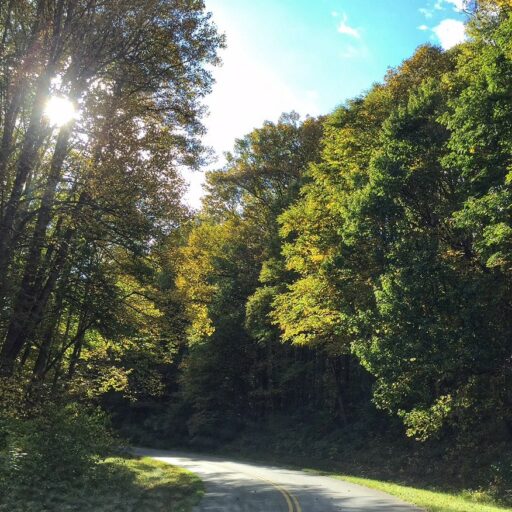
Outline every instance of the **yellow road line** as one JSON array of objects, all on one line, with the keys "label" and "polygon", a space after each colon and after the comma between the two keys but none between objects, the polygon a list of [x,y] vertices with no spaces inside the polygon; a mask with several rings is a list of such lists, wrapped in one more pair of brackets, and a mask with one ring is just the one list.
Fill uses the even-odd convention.
[{"label": "yellow road line", "polygon": [[291,497],[295,505],[296,511],[297,512],[302,512],[302,509],[299,503],[297,498],[292,494],[290,494]]},{"label": "yellow road line", "polygon": [[[302,509],[299,503],[297,498],[283,487],[267,479],[253,473],[244,472],[245,475],[253,477],[258,479],[270,485],[280,492],[284,497],[288,507],[288,512],[302,512]],[[215,465],[220,466],[220,464],[210,461],[210,463]],[[223,469],[225,469],[223,465]]]},{"label": "yellow road line", "polygon": [[271,485],[282,494],[285,499],[288,506],[288,512],[302,512],[302,509],[296,497],[293,495],[283,487],[269,480],[258,475],[251,475]]}]

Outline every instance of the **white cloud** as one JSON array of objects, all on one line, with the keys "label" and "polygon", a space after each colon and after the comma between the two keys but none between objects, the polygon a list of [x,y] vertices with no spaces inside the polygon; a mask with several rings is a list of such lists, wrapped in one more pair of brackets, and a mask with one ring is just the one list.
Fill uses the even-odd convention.
[{"label": "white cloud", "polygon": [[446,8],[446,4],[448,4],[452,6],[454,11],[459,12],[463,11],[467,5],[468,1],[469,0],[436,0],[435,4],[434,5],[434,10],[445,10]]},{"label": "white cloud", "polygon": [[425,18],[430,19],[434,17],[435,11],[442,11],[446,10],[447,6],[451,6],[455,12],[462,12],[467,6],[469,0],[436,0],[433,6],[431,2],[429,2],[426,7],[420,8],[419,11]]},{"label": "white cloud", "polygon": [[432,29],[444,49],[448,49],[464,41],[466,36],[464,22],[452,19],[445,19]]},{"label": "white cloud", "polygon": [[426,31],[430,29],[429,28],[427,25],[424,24],[417,27],[417,28],[422,31]]},{"label": "white cloud", "polygon": [[342,34],[347,35],[354,38],[359,39],[361,38],[361,34],[359,29],[352,27],[348,24],[348,18],[346,14],[343,14],[342,17],[343,18],[338,27],[338,32]]},{"label": "white cloud", "polygon": [[467,0],[443,0],[446,2],[453,5],[455,11],[463,11],[467,2],[465,1]]}]

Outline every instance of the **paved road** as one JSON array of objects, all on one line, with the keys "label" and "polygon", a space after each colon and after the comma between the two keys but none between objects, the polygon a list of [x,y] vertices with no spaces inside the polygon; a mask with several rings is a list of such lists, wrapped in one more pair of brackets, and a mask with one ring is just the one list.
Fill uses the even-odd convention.
[{"label": "paved road", "polygon": [[418,512],[422,510],[404,503],[386,494],[354,484],[322,476],[311,475],[303,472],[262,465],[234,462],[222,458],[156,450],[143,449],[135,451],[139,455],[149,456],[162,461],[188,469],[201,477],[205,484],[207,494],[193,512]]}]

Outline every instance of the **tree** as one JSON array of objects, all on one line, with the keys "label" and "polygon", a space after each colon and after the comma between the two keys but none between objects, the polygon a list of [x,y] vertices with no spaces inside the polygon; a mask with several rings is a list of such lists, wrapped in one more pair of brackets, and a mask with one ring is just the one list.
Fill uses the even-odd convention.
[{"label": "tree", "polygon": [[[12,64],[2,67],[2,146],[0,162],[1,215],[0,272],[4,342],[0,354],[2,373],[11,375],[17,363],[26,364],[26,358],[18,359],[33,344],[48,351],[47,343],[40,342],[48,314],[62,319],[68,301],[58,298],[56,290],[65,289],[74,275],[102,294],[99,275],[106,272],[109,292],[116,302],[124,294],[113,276],[126,272],[126,266],[116,264],[128,254],[140,259],[148,255],[152,245],[185,217],[179,198],[183,188],[177,165],[194,165],[201,160],[201,99],[209,90],[212,78],[203,65],[217,63],[216,51],[223,44],[201,2],[172,2],[161,0],[130,2],[113,0],[101,5],[91,1],[57,0],[51,2],[9,3],[2,10],[4,51]],[[50,95],[65,95],[80,108],[81,117],[58,129],[50,125],[43,111]],[[93,317],[81,324],[89,329],[99,320]],[[95,262],[93,267],[82,264],[80,256]],[[79,273],[86,268],[96,269],[93,275]],[[73,314],[81,315],[82,304]],[[62,323],[54,326],[59,332]]]},{"label": "tree", "polygon": [[[268,317],[270,303],[258,300],[269,291],[264,276],[274,264],[279,266],[280,252],[277,217],[281,211],[295,199],[309,163],[317,158],[322,130],[320,122],[311,118],[301,122],[296,113],[282,116],[276,124],[268,122],[236,143],[234,153],[228,155],[226,167],[207,176],[208,193],[205,199],[203,211],[191,229],[187,244],[183,249],[183,258],[177,282],[183,294],[190,321],[189,339],[190,353],[186,359],[182,383],[186,400],[194,406],[190,423],[193,433],[212,433],[222,425],[241,425],[242,418],[259,417],[272,410],[274,404],[297,392],[290,383],[281,387],[276,384],[285,368],[293,363],[288,349],[281,346],[278,333]],[[260,327],[255,327],[257,316]]]}]

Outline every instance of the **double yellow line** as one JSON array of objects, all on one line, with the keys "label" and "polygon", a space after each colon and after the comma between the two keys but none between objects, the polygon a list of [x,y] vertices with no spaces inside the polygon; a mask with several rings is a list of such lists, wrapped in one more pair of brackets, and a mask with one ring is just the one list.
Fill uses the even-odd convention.
[{"label": "double yellow line", "polygon": [[257,479],[266,483],[270,485],[278,491],[284,498],[287,504],[288,508],[288,512],[302,512],[302,509],[297,498],[282,486],[275,483],[265,478],[251,472],[242,472],[246,475]]},{"label": "double yellow line", "polygon": [[285,489],[285,488],[269,480],[264,478],[257,475],[252,474],[251,476],[253,476],[258,479],[269,484],[277,490],[282,494],[287,504],[288,508],[288,512],[302,512],[302,509],[296,497]]}]

